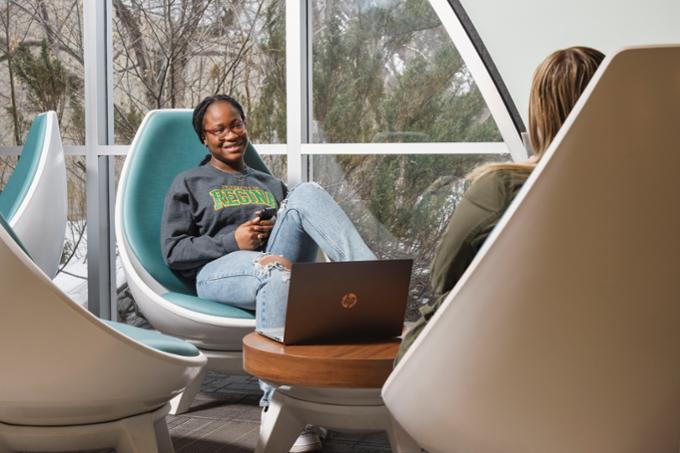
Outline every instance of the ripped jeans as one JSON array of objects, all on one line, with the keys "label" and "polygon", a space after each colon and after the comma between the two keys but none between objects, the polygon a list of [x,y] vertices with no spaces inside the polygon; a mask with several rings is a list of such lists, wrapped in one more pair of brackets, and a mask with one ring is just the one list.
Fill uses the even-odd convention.
[{"label": "ripped jeans", "polygon": [[[315,260],[318,246],[331,261],[357,261],[376,260],[375,256],[365,243],[346,214],[322,187],[314,183],[302,183],[292,189],[287,198],[282,203],[276,217],[276,222],[267,243],[266,252],[248,251],[243,250],[230,253],[205,265],[197,276],[197,293],[199,297],[218,301],[249,310],[256,309],[256,324],[258,328],[264,325],[284,325],[286,311],[290,272],[277,262],[263,266],[258,261],[267,254],[283,256],[292,262],[310,262]],[[266,407],[273,389],[261,382],[264,394],[260,404]]]},{"label": "ripped jeans", "polygon": [[314,262],[319,247],[331,261],[355,261],[376,260],[375,256],[362,239],[349,218],[328,193],[316,183],[301,183],[291,190],[286,199],[282,202],[264,252],[241,250],[230,253],[205,265],[197,275],[196,288],[199,297],[218,301],[249,310],[256,310],[256,324],[266,320],[269,326],[276,321],[284,322],[290,272],[278,263],[264,266],[258,262],[265,255],[279,255],[293,262]]}]

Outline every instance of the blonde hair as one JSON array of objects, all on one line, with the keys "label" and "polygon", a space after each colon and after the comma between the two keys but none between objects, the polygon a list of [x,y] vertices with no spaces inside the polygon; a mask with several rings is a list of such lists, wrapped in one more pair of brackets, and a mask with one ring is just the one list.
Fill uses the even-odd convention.
[{"label": "blonde hair", "polygon": [[468,177],[474,180],[487,173],[500,170],[506,170],[527,176],[535,167],[559,130],[605,56],[596,49],[578,46],[556,51],[547,57],[538,67],[534,73],[530,94],[528,114],[528,127],[529,137],[534,153],[528,161],[519,163],[502,163],[485,165],[472,171]]}]

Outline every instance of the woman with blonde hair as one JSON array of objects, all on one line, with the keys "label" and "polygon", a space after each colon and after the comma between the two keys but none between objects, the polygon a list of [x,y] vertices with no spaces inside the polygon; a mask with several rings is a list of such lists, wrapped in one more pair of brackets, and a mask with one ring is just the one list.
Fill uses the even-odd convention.
[{"label": "woman with blonde hair", "polygon": [[404,338],[397,359],[398,361],[424,328],[466,269],[531,172],[542,157],[605,56],[600,51],[586,47],[570,47],[553,53],[544,60],[535,71],[530,93],[528,130],[533,153],[526,162],[488,164],[473,170],[468,177],[472,182],[457,207],[437,249],[432,266],[432,284],[438,297],[432,305],[425,305],[420,310],[422,316]]}]

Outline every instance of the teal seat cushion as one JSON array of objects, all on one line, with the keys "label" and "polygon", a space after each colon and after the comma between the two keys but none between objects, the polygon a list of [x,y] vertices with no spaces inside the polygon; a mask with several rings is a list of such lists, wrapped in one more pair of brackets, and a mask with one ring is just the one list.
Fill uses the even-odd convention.
[{"label": "teal seat cushion", "polygon": [[[131,249],[141,264],[153,278],[170,291],[195,296],[195,288],[175,275],[167,266],[163,259],[160,241],[160,227],[165,196],[169,187],[177,174],[198,165],[207,153],[207,149],[201,144],[192,127],[192,111],[162,110],[150,113],[143,128],[137,131],[136,143],[130,159],[122,207],[124,232]],[[270,173],[253,147],[249,145],[245,158],[249,167]]]},{"label": "teal seat cushion", "polygon": [[193,311],[204,314],[209,315],[228,318],[255,319],[254,312],[249,311],[225,304],[181,293],[173,292],[169,292],[163,295],[163,298],[174,304]]},{"label": "teal seat cushion", "polygon": [[45,134],[47,122],[47,114],[40,114],[34,120],[29,131],[27,138],[16,166],[9,179],[0,196],[0,213],[7,219],[11,219],[16,213],[21,203],[27,195],[31,184],[36,175],[45,139]]},{"label": "teal seat cushion", "polygon": [[200,354],[199,350],[192,344],[177,338],[163,334],[157,331],[144,329],[117,322],[109,321],[102,321],[122,334],[140,343],[157,350],[168,353],[188,357],[194,357]]},{"label": "teal seat cushion", "polygon": [[20,247],[31,259],[33,259],[30,255],[25,246],[17,236],[13,229],[9,224],[0,212],[0,226],[8,232],[10,236]]}]

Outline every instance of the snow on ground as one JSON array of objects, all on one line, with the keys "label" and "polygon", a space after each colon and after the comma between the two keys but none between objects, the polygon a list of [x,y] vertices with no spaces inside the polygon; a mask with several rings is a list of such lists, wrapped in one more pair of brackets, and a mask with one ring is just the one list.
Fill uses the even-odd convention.
[{"label": "snow on ground", "polygon": [[[64,270],[69,273],[59,272],[53,280],[56,285],[76,302],[86,308],[88,296],[87,271],[87,243],[86,232],[80,242],[74,257],[68,263]],[[118,255],[116,255],[116,285],[119,287],[126,282],[125,277],[120,260]],[[66,230],[66,242],[69,244],[75,244],[74,232],[78,229],[72,228],[70,224]]]}]

